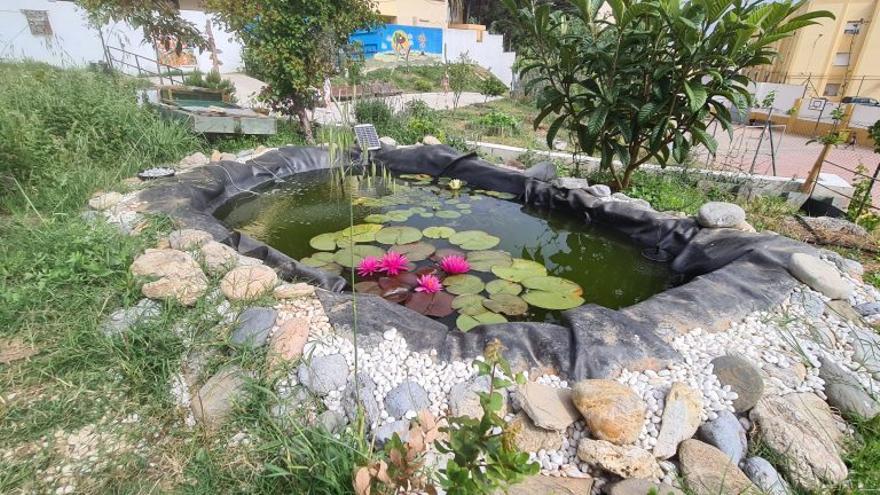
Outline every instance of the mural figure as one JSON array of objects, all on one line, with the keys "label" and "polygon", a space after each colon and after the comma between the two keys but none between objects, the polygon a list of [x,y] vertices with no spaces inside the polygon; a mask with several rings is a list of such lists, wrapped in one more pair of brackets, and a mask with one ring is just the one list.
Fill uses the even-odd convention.
[{"label": "mural figure", "polygon": [[411,48],[412,45],[411,40],[408,34],[402,30],[396,30],[392,35],[392,46],[395,52],[401,57],[408,61]]}]

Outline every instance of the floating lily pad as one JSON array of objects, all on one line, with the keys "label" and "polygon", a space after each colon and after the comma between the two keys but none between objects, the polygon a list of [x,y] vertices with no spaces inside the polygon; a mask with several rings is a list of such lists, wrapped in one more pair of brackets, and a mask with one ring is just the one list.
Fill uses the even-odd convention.
[{"label": "floating lily pad", "polygon": [[467,315],[463,314],[458,317],[456,321],[456,325],[462,332],[466,332],[481,324],[491,324],[504,323],[508,321],[503,315],[498,314],[487,311],[473,315]]},{"label": "floating lily pad", "polygon": [[312,238],[309,243],[312,248],[323,251],[334,251],[337,247],[336,240],[337,242],[337,233],[333,232],[334,233],[328,233],[320,234]]},{"label": "floating lily pad", "polygon": [[406,307],[421,314],[442,318],[453,313],[453,309],[451,305],[454,299],[452,295],[444,291],[441,291],[433,294],[429,294],[424,292],[414,292],[407,301]]},{"label": "floating lily pad", "polygon": [[515,194],[504,192],[487,190],[482,192],[486,195],[491,196],[496,198],[508,200],[514,199],[517,197]]},{"label": "floating lily pad", "polygon": [[578,284],[564,278],[549,276],[527,278],[522,281],[522,285],[528,289],[559,293],[560,294],[574,296],[582,296],[583,290]]},{"label": "floating lily pad", "polygon": [[509,267],[512,263],[512,258],[510,254],[504,251],[494,250],[480,250],[467,253],[467,259],[472,270],[488,272],[494,267]]},{"label": "floating lily pad", "polygon": [[360,281],[362,282],[355,283],[353,287],[355,292],[360,293],[366,294],[381,295],[382,289],[376,281]]},{"label": "floating lily pad", "polygon": [[404,244],[392,246],[389,250],[405,255],[409,261],[413,261],[413,262],[425,260],[435,252],[435,248],[433,245],[423,242],[416,242],[414,243]]},{"label": "floating lily pad", "polygon": [[480,278],[474,275],[466,274],[462,274],[460,275],[455,275],[445,278],[443,282],[449,292],[456,295],[473,294],[477,294],[483,290],[484,284]]},{"label": "floating lily pad", "polygon": [[379,258],[385,254],[384,250],[376,246],[368,245],[355,245],[349,248],[345,248],[338,251],[334,254],[334,261],[343,267],[350,268],[357,265],[364,257],[371,256]]},{"label": "floating lily pad", "polygon": [[486,308],[495,313],[501,313],[510,316],[524,315],[528,310],[528,304],[521,298],[515,295],[497,293],[490,296],[490,299],[483,301],[483,304]]},{"label": "floating lily pad", "polygon": [[461,214],[466,215],[472,214],[472,210],[470,209],[464,209],[460,210],[460,212]]},{"label": "floating lily pad", "polygon": [[496,280],[493,280],[487,283],[485,289],[490,295],[501,294],[513,295],[515,296],[521,294],[523,287],[519,284],[505,280],[500,279]]},{"label": "floating lily pad", "polygon": [[453,219],[460,218],[462,214],[457,211],[447,210],[440,210],[435,212],[435,216],[439,218],[448,219]]},{"label": "floating lily pad", "polygon": [[574,308],[584,304],[584,299],[578,296],[538,290],[530,290],[521,297],[529,304],[541,308],[553,310],[562,310]]},{"label": "floating lily pad", "polygon": [[379,279],[378,284],[381,289],[381,297],[392,302],[401,303],[407,300],[412,294],[413,285],[409,284],[409,280],[403,277],[397,276],[393,277],[383,277]]},{"label": "floating lily pad", "polygon": [[460,204],[456,204],[455,207],[461,210],[468,210],[471,208],[470,204],[464,203],[458,203]]},{"label": "floating lily pad", "polygon": [[402,174],[397,177],[404,180],[427,181],[431,181],[433,178],[433,176],[426,174]]},{"label": "floating lily pad", "polygon": [[436,215],[434,213],[428,212],[424,212],[417,214],[422,218],[432,218]]},{"label": "floating lily pad", "polygon": [[[334,253],[326,253],[317,253],[311,257],[302,258],[300,261],[304,265],[319,269],[338,275],[342,273],[342,265],[335,263],[332,257]],[[323,257],[318,258],[318,254],[323,255],[332,255],[329,260]]]},{"label": "floating lily pad", "polygon": [[453,309],[461,310],[468,307],[478,307],[480,312],[486,311],[483,307],[483,302],[486,298],[478,294],[467,294],[456,296],[451,305]]},{"label": "floating lily pad", "polygon": [[528,278],[546,276],[547,272],[545,267],[539,263],[527,259],[515,258],[509,267],[493,267],[491,272],[502,279],[514,282],[520,282]]},{"label": "floating lily pad", "polygon": [[422,238],[422,234],[420,230],[416,228],[407,226],[401,226],[397,227],[386,227],[375,233],[376,241],[383,244],[406,244],[418,241]]},{"label": "floating lily pad", "polygon": [[440,226],[431,226],[433,227],[428,227],[422,230],[423,236],[434,239],[444,239],[449,237],[456,233],[456,231],[450,227]]},{"label": "floating lily pad", "polygon": [[500,243],[500,238],[491,235],[483,231],[477,230],[468,230],[456,233],[449,238],[449,242],[467,250],[486,250],[491,248]]},{"label": "floating lily pad", "polygon": [[392,220],[387,217],[387,215],[383,214],[370,214],[365,217],[364,220],[366,222],[378,224],[386,223]]},{"label": "floating lily pad", "polygon": [[389,212],[385,214],[386,218],[390,221],[399,222],[403,222],[408,220],[413,214],[413,212],[406,210],[395,210]]}]

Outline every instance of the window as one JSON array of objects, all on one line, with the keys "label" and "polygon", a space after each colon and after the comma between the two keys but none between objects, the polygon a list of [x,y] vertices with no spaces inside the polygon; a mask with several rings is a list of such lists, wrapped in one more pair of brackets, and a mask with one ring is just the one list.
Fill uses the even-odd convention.
[{"label": "window", "polygon": [[835,54],[833,62],[833,66],[848,66],[850,62],[850,52],[839,52]]},{"label": "window", "polygon": [[830,83],[825,85],[824,92],[824,96],[837,96],[839,92],[840,88],[840,84],[834,84]]},{"label": "window", "polygon": [[845,31],[844,29],[845,34],[854,35],[859,34],[862,21],[858,20],[856,21],[848,21],[845,26]]},{"label": "window", "polygon": [[50,36],[53,34],[47,11],[43,10],[21,10],[22,14],[26,17],[31,34],[35,36]]}]

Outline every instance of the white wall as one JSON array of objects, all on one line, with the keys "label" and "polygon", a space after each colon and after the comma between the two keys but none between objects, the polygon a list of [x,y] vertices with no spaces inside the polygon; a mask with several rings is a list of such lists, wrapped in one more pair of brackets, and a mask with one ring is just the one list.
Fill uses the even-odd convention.
[{"label": "white wall", "polygon": [[797,99],[801,98],[804,93],[804,86],[789,84],[785,84],[762,82],[757,83],[752,83],[750,90],[756,97],[756,99],[759,103],[770,91],[775,91],[776,93],[773,105],[774,114],[783,114],[788,112],[794,105]]},{"label": "white wall", "polygon": [[855,107],[850,122],[850,127],[856,127],[867,128],[872,126],[875,122],[880,121],[880,107],[875,107],[863,105],[854,105]]},{"label": "white wall", "polygon": [[[65,2],[41,0],[4,0],[0,6],[0,58],[11,59],[31,59],[61,66],[81,66],[104,59],[99,32],[89,25],[85,13],[72,2]],[[152,44],[144,44],[141,32],[124,23],[114,23],[101,27],[107,45],[118,47],[152,59],[157,58]],[[235,72],[241,69],[241,46],[215,22],[211,24],[216,46],[220,50],[221,72]],[[53,34],[52,36],[35,36],[31,34],[22,9],[47,11]],[[207,18],[204,12],[183,10],[180,16],[194,23],[197,28],[204,30]],[[204,71],[210,70],[212,66],[209,52],[195,54],[199,68]]]},{"label": "white wall", "polygon": [[503,46],[503,36],[484,32],[482,42],[477,41],[478,32],[473,30],[451,29],[446,28],[443,34],[445,56],[448,61],[453,61],[465,52],[477,64],[487,69],[509,87],[513,80],[513,66],[516,56],[514,52],[505,52]]}]

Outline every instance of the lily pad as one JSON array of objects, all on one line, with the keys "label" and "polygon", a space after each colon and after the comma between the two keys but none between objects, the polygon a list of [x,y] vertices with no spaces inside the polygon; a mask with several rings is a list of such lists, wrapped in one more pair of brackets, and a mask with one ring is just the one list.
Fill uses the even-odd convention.
[{"label": "lily pad", "polygon": [[380,296],[392,302],[401,303],[407,300],[411,296],[413,287],[403,278],[398,276],[394,277],[383,277],[379,279],[378,284],[381,290]]},{"label": "lily pad", "polygon": [[486,250],[491,248],[500,243],[500,238],[491,235],[483,231],[477,230],[468,230],[456,233],[449,238],[449,242],[467,250]]},{"label": "lily pad", "polygon": [[514,282],[520,282],[528,278],[544,276],[547,276],[546,268],[539,263],[527,259],[515,258],[509,267],[502,267],[496,266],[491,269],[492,273],[502,279]]},{"label": "lily pad", "polygon": [[407,226],[401,226],[397,227],[386,227],[375,233],[376,241],[383,244],[408,244],[418,241],[422,238],[422,234],[420,230],[416,228]]},{"label": "lily pad", "polygon": [[461,250],[450,248],[443,248],[437,250],[431,258],[434,261],[440,261],[443,257],[454,256],[465,257],[465,253]]},{"label": "lily pad", "polygon": [[428,227],[422,230],[423,236],[434,239],[444,239],[448,238],[456,233],[456,231],[450,227],[440,226],[431,226],[433,227]]},{"label": "lily pad", "polygon": [[577,297],[582,295],[583,289],[577,284],[569,280],[563,278],[550,276],[544,276],[540,277],[533,277],[522,280],[522,285],[531,290],[538,290],[558,293]]},{"label": "lily pad", "polygon": [[364,221],[371,223],[380,224],[388,222],[392,220],[386,215],[384,214],[371,214],[364,217]]},{"label": "lily pad", "polygon": [[452,314],[454,310],[451,306],[454,299],[452,295],[444,291],[442,291],[432,294],[421,292],[414,292],[407,302],[406,307],[422,314],[441,318]]},{"label": "lily pad", "polygon": [[[342,266],[334,262],[332,258],[329,260],[319,258],[316,256],[301,258],[300,262],[307,266],[320,269],[330,273],[338,275],[342,273]],[[315,253],[318,254],[328,254],[333,255],[333,253]]]},{"label": "lily pad", "polygon": [[509,267],[512,263],[512,258],[510,254],[504,251],[496,250],[471,251],[467,255],[467,259],[472,269],[477,271],[488,272],[494,267]]},{"label": "lily pad", "polygon": [[371,256],[379,258],[385,254],[384,250],[376,246],[368,245],[355,245],[349,248],[345,248],[338,251],[334,254],[334,261],[343,267],[350,268],[357,265],[364,257]]},{"label": "lily pad", "polygon": [[312,238],[309,243],[312,248],[322,251],[334,251],[337,247],[336,241],[337,239],[337,233],[333,232],[334,233],[328,233],[320,234]]},{"label": "lily pad", "polygon": [[395,245],[388,249],[404,255],[410,260],[414,262],[425,260],[435,252],[435,247],[432,245],[425,242],[416,242],[414,243]]},{"label": "lily pad", "polygon": [[504,323],[508,321],[503,315],[498,314],[487,311],[473,315],[467,315],[463,314],[458,317],[456,321],[456,325],[462,332],[466,332],[481,324],[491,324]]},{"label": "lily pad", "polygon": [[366,294],[381,295],[382,291],[379,285],[376,281],[362,281],[354,284],[353,288],[355,292],[360,293]]},{"label": "lily pad", "polygon": [[435,212],[435,216],[439,218],[448,219],[453,219],[460,218],[462,214],[457,211],[447,210],[440,210]]},{"label": "lily pad", "polygon": [[530,290],[521,297],[529,304],[541,308],[553,310],[564,310],[574,308],[584,304],[584,299],[578,296],[538,290]]},{"label": "lily pad", "polygon": [[515,295],[498,293],[500,294],[494,294],[487,300],[483,301],[483,304],[486,308],[495,313],[501,313],[510,316],[524,315],[528,310],[528,305],[525,300]]},{"label": "lily pad", "polygon": [[395,210],[389,212],[385,214],[389,221],[399,222],[403,222],[408,220],[413,214],[413,212],[406,210]]},{"label": "lily pad", "polygon": [[480,312],[484,311],[483,306],[483,302],[486,298],[478,294],[466,294],[455,297],[451,305],[453,309],[460,310],[467,307],[475,306],[481,308]]},{"label": "lily pad", "polygon": [[421,218],[432,218],[436,215],[434,213],[428,212],[422,212],[418,214]]},{"label": "lily pad", "polygon": [[425,181],[431,181],[433,178],[433,176],[426,174],[402,174],[397,177],[404,180]]},{"label": "lily pad", "polygon": [[509,200],[514,199],[517,197],[515,194],[504,192],[487,190],[482,192],[489,196],[501,199]]},{"label": "lily pad", "polygon": [[459,275],[455,275],[445,278],[443,282],[449,292],[456,295],[477,294],[483,290],[484,284],[480,278],[474,275],[466,274]]},{"label": "lily pad", "polygon": [[500,279],[496,280],[493,280],[487,283],[485,289],[490,295],[503,294],[511,295],[515,296],[521,294],[523,287],[519,284],[507,280]]},{"label": "lily pad", "polygon": [[466,203],[459,203],[454,206],[460,210],[468,210],[471,208],[470,204]]}]

